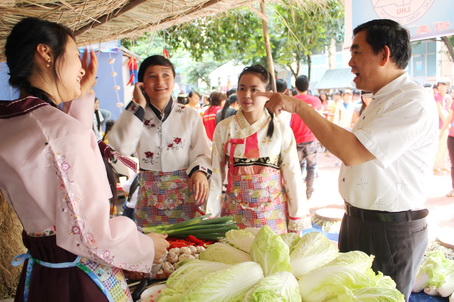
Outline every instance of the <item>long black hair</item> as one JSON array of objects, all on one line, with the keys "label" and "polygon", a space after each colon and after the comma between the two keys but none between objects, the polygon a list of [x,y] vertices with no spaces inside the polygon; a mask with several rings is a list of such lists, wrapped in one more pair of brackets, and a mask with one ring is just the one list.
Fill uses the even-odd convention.
[{"label": "long black hair", "polygon": [[238,100],[238,98],[236,94],[233,94],[229,96],[224,104],[224,105],[221,112],[221,119],[219,120],[222,120],[226,118],[226,114],[228,109],[231,105],[232,104],[237,102]]},{"label": "long black hair", "polygon": [[[14,26],[6,41],[5,48],[5,55],[10,77],[9,81],[10,85],[39,98],[55,106],[51,99],[52,97],[46,92],[38,88],[31,85],[29,80],[35,65],[34,59],[36,48],[39,44],[45,44],[52,50],[54,63],[63,56],[66,44],[69,38],[75,40],[73,32],[68,28],[57,23],[30,17],[23,19]],[[56,64],[52,64],[52,69],[55,81],[60,81],[56,69]]]},{"label": "long black hair", "polygon": [[[261,65],[254,65],[246,67],[245,67],[239,76],[238,83],[240,82],[242,76],[248,73],[251,73],[259,75],[263,82],[266,86],[266,91],[276,91],[275,87],[274,86],[275,84],[272,78],[271,74],[266,68]],[[274,117],[272,113],[267,109],[270,114],[271,119],[267,130],[267,136],[271,138],[274,132]]]}]

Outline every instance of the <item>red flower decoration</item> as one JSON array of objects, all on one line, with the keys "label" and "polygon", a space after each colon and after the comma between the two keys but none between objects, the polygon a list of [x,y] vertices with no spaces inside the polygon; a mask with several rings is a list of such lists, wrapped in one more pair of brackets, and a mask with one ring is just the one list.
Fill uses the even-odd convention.
[{"label": "red flower decoration", "polygon": [[181,138],[176,138],[175,137],[174,142],[177,144],[181,143]]},{"label": "red flower decoration", "polygon": [[170,144],[169,143],[167,147],[169,148],[172,148],[173,146],[173,144],[171,143]]},{"label": "red flower decoration", "polygon": [[80,228],[77,226],[73,226],[71,229],[72,234],[80,234]]},{"label": "red flower decoration", "polygon": [[145,126],[149,126],[150,122],[150,120],[145,120],[144,123]]},{"label": "red flower decoration", "polygon": [[146,153],[145,151],[145,156],[148,158],[152,158],[154,155],[154,153],[149,151],[147,151]]}]

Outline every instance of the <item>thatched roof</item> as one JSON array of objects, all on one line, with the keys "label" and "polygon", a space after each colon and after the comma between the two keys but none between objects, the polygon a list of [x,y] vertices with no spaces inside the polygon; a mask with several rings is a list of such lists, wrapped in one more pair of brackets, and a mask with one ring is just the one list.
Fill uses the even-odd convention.
[{"label": "thatched roof", "polygon": [[245,5],[249,6],[258,0],[1,0],[0,5],[0,61],[3,57],[5,40],[13,25],[25,17],[36,17],[64,24],[76,32],[78,46],[83,46],[123,38],[135,38],[147,31],[155,31],[192,20],[199,17],[226,11],[230,9]]}]

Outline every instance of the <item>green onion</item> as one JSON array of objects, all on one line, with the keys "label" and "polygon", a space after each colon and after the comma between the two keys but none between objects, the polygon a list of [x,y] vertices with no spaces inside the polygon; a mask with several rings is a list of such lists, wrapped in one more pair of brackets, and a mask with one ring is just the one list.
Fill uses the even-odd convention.
[{"label": "green onion", "polygon": [[187,236],[192,235],[200,239],[211,240],[216,240],[221,237],[224,237],[226,232],[233,229],[238,229],[238,227],[231,216],[212,218],[208,218],[210,214],[206,215],[171,225],[162,225],[143,227],[142,229],[144,233],[149,233],[153,232],[156,233],[167,234],[172,237],[181,238],[186,238]]}]

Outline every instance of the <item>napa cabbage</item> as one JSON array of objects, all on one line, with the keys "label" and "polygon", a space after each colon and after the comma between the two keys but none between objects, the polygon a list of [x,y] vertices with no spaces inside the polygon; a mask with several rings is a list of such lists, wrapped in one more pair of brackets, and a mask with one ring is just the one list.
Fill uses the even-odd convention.
[{"label": "napa cabbage", "polygon": [[260,264],[266,277],[280,271],[286,271],[291,272],[289,252],[289,248],[282,238],[278,235],[268,226],[263,226],[257,234],[253,242],[250,253],[252,260]]},{"label": "napa cabbage", "polygon": [[193,285],[197,281],[206,275],[212,272],[232,267],[232,265],[218,262],[214,262],[201,260],[192,260],[187,262],[172,273],[166,281],[166,285],[168,288],[183,292]]},{"label": "napa cabbage", "polygon": [[284,241],[289,247],[289,248],[291,251],[294,245],[300,238],[300,237],[298,234],[294,233],[284,233],[280,235],[281,237]]},{"label": "napa cabbage", "polygon": [[368,255],[361,251],[356,250],[344,253],[339,253],[338,256],[323,266],[348,266],[359,271],[363,272],[372,267],[372,264],[375,257],[372,255]]},{"label": "napa cabbage", "polygon": [[290,255],[290,263],[292,271],[296,278],[299,279],[303,275],[326,264],[337,257],[339,254],[338,248],[326,237],[322,233],[316,232],[310,232],[299,239],[292,247]]},{"label": "napa cabbage", "polygon": [[262,269],[258,263],[251,261],[240,263],[226,269],[213,272],[206,275],[192,287],[187,292],[183,300],[180,301],[221,302],[239,302],[243,301],[245,296],[249,290],[259,282],[264,277]]},{"label": "napa cabbage", "polygon": [[427,253],[422,264],[419,269],[416,278],[412,291],[417,292],[421,291],[427,286],[440,286],[444,282],[445,278],[443,267],[447,264],[447,259],[441,251],[432,251]]},{"label": "napa cabbage", "polygon": [[351,290],[346,290],[344,293],[337,296],[337,301],[348,302],[355,302],[359,301],[364,302],[401,302],[405,301],[404,296],[400,291],[394,288],[367,287]]},{"label": "napa cabbage", "polygon": [[292,302],[301,302],[301,296],[299,290],[299,286],[297,281],[295,277],[289,272],[285,271],[283,272],[278,272],[266,277],[259,282],[248,292],[244,300],[246,302],[267,302],[271,301]]},{"label": "napa cabbage", "polygon": [[253,235],[257,235],[257,234],[260,230],[261,228],[248,227],[242,230],[252,233]]},{"label": "napa cabbage", "polygon": [[454,292],[454,261],[447,258],[443,252],[439,250],[435,250],[427,253],[418,271],[412,291],[414,292],[418,292],[424,289],[426,291],[431,291],[434,296],[438,294],[443,297],[448,297]]},{"label": "napa cabbage", "polygon": [[248,231],[242,230],[231,230],[227,232],[226,231],[225,235],[227,242],[236,248],[248,253],[249,253],[253,242],[256,235]]},{"label": "napa cabbage", "polygon": [[302,275],[298,281],[301,294],[305,302],[325,301],[336,297],[340,295],[348,295],[348,291],[352,289],[358,289],[365,286],[370,287],[374,286],[375,284],[369,277],[368,275],[343,266],[333,266],[329,267],[325,267],[313,270],[309,273]]},{"label": "napa cabbage", "polygon": [[[391,295],[399,298],[392,301],[404,301],[404,297],[395,287],[395,282],[381,273],[375,274],[371,268],[361,271],[354,267],[339,265],[326,266],[313,270],[308,273],[301,276],[298,282],[300,287],[301,294],[305,302],[328,301],[331,299],[334,301],[364,301],[355,297],[355,293],[359,295],[361,292],[356,293],[359,290],[365,288],[384,288],[382,296]],[[374,291],[374,295],[378,295],[381,291]],[[340,299],[342,296],[345,300]],[[364,296],[366,294],[364,289]]]},{"label": "napa cabbage", "polygon": [[230,245],[226,243],[217,242],[207,247],[206,250],[200,253],[199,259],[203,260],[220,262],[228,264],[235,264],[252,260],[249,254]]}]

